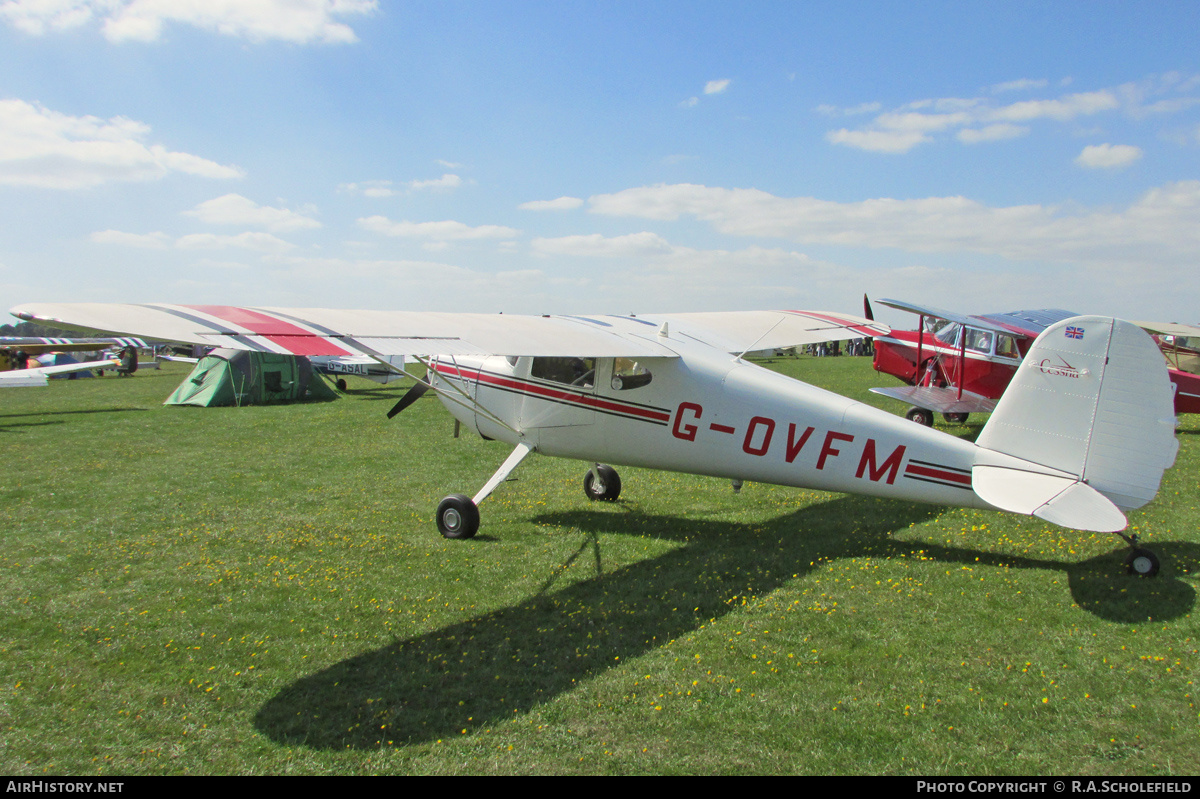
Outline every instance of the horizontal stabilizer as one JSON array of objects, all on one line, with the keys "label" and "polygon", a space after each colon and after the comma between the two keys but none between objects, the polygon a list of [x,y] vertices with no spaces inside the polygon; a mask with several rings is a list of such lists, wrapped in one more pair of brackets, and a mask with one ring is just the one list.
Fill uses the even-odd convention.
[{"label": "horizontal stabilizer", "polygon": [[919,386],[871,388],[870,392],[902,401],[918,407],[941,413],[989,413],[993,411],[997,401],[964,390],[960,399],[957,388]]},{"label": "horizontal stabilizer", "polygon": [[997,466],[977,465],[972,468],[972,486],[978,495],[990,504],[1007,511],[1035,516],[1065,527],[1098,532],[1117,532],[1128,526],[1125,516],[1110,500],[1091,487],[1071,478]]}]

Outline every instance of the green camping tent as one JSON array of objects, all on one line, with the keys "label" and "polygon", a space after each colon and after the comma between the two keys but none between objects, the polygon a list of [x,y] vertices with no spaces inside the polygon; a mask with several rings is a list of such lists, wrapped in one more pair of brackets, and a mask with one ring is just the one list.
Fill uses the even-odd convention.
[{"label": "green camping tent", "polygon": [[168,405],[225,406],[288,402],[303,399],[335,399],[337,395],[313,370],[307,357],[226,349],[217,349],[200,359],[193,371],[164,403]]}]

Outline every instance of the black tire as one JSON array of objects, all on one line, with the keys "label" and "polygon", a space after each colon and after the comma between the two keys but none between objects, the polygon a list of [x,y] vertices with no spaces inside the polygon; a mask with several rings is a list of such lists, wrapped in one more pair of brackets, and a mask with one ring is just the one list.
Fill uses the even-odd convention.
[{"label": "black tire", "polygon": [[930,410],[913,406],[906,412],[905,417],[910,420],[928,427],[933,427],[933,414]]},{"label": "black tire", "polygon": [[1158,574],[1160,569],[1160,561],[1153,551],[1139,547],[1135,547],[1128,554],[1125,561],[1126,569],[1129,574],[1147,577],[1152,577]]},{"label": "black tire", "polygon": [[584,479],[584,491],[589,499],[595,501],[615,501],[619,496],[621,489],[621,482],[618,474],[612,467],[601,464],[588,471]]},{"label": "black tire", "polygon": [[942,415],[945,421],[949,423],[964,424],[969,418],[969,413],[943,413]]},{"label": "black tire", "polygon": [[478,530],[480,521],[479,511],[472,499],[464,495],[456,494],[445,497],[439,504],[437,511],[437,527],[442,536],[448,539],[468,539],[474,536]]},{"label": "black tire", "polygon": [[344,392],[347,390],[347,384],[345,379],[339,378],[335,382],[336,387],[339,391]]}]

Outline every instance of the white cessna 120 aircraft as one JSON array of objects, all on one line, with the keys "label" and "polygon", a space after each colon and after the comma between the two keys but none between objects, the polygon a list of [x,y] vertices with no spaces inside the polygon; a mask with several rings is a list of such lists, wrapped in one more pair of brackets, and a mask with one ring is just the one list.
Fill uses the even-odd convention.
[{"label": "white cessna 120 aircraft", "polygon": [[485,436],[512,444],[513,452],[477,494],[446,496],[437,508],[437,527],[447,538],[470,538],[480,526],[479,505],[531,452],[590,461],[583,488],[591,500],[616,500],[621,482],[611,463],[775,484],[1029,514],[1068,528],[1118,533],[1129,544],[1128,571],[1151,576],[1159,570],[1158,557],[1121,532],[1128,526],[1123,511],[1141,507],[1156,495],[1163,471],[1173,464],[1176,452],[1171,384],[1154,340],[1133,324],[1107,317],[1080,316],[1052,325],[1039,336],[974,444],[749,363],[741,356],[751,351],[884,334],[888,329],[862,317],[803,311],[772,311],[613,316],[535,316],[182,305],[29,304],[12,309],[15,316],[60,327],[102,330],[172,341],[313,356],[368,356],[382,363],[406,355],[427,366],[427,375],[391,409],[393,416],[431,388],[459,422]]}]

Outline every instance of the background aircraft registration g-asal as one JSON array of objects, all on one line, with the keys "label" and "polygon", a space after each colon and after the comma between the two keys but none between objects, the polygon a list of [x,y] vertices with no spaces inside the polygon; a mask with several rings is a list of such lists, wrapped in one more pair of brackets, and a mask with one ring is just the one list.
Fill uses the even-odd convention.
[{"label": "background aircraft registration g-asal", "polygon": [[[1070,528],[1117,533],[1129,543],[1128,570],[1150,576],[1159,570],[1158,558],[1127,535],[1125,512],[1150,502],[1176,453],[1171,383],[1155,342],[1137,325],[1107,317],[1080,316],[1049,324],[1037,338],[974,444],[754,365],[741,356],[751,351],[886,334],[887,328],[860,317],[804,311],[774,311],[612,316],[538,316],[169,305],[31,304],[12,309],[17,317],[62,327],[110,331],[156,339],[312,356],[368,356],[382,363],[404,355],[423,363],[428,371],[391,412],[398,413],[425,391],[434,390],[457,420],[481,435],[510,443],[513,452],[474,497],[451,493],[437,507],[437,528],[448,538],[470,538],[480,528],[479,504],[532,452],[589,462],[584,484],[588,498],[614,501],[622,490],[616,464],[914,501],[1024,513]],[[1071,369],[1038,367],[1064,361]]]}]

